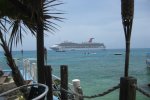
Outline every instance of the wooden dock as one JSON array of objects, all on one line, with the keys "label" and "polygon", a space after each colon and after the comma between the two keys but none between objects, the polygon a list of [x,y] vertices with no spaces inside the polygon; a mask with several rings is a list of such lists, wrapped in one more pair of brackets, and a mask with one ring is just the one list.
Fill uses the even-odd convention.
[{"label": "wooden dock", "polygon": [[8,77],[9,75],[10,77],[10,72],[4,72],[2,76],[0,76],[0,85],[4,84],[6,81]]},{"label": "wooden dock", "polygon": [[150,86],[147,84],[142,85],[140,86],[141,88],[149,93],[150,93]]}]

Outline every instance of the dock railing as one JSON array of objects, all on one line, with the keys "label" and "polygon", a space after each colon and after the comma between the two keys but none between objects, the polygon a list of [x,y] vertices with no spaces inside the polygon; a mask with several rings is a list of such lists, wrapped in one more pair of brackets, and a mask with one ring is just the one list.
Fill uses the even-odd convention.
[{"label": "dock railing", "polygon": [[[110,93],[111,93],[116,90],[119,89],[120,89],[119,96],[119,100],[136,100],[136,91],[138,91],[147,97],[150,98],[150,93],[149,93],[137,85],[137,79],[133,77],[121,77],[120,79],[120,83],[119,83],[116,85],[108,89],[107,90],[100,93],[95,94],[88,96],[83,93],[85,91],[83,90],[82,89],[80,85],[80,81],[81,80],[77,79],[72,80],[72,82],[73,84],[70,83],[73,88],[70,88],[69,84],[68,83],[68,66],[66,65],[61,65],[60,68],[61,78],[57,77],[58,76],[53,76],[50,71],[51,71],[51,66],[46,66],[49,67],[49,71],[47,70],[49,74],[48,76],[54,77],[60,80],[61,81],[60,83],[60,87],[56,88],[53,88],[51,84],[49,87],[49,91],[47,95],[49,97],[51,97],[51,99],[46,99],[49,100],[53,100],[52,95],[53,97],[53,93],[57,91],[58,93],[59,91],[59,98],[62,100],[80,100],[96,98],[105,96]],[[51,82],[53,85],[52,79],[51,77]],[[49,83],[50,85],[50,82]]]},{"label": "dock railing", "polygon": [[[71,84],[68,81],[68,66],[66,65],[60,65],[60,77],[58,77],[52,74],[52,70],[51,65],[45,65],[46,70],[45,72],[46,80],[46,84],[49,88],[48,92],[46,96],[47,96],[47,100],[53,100],[53,97],[55,94],[57,98],[58,96],[58,99],[65,100],[78,100],[89,99],[101,97],[106,95],[118,89],[120,89],[119,96],[119,100],[136,100],[136,91],[138,91],[144,95],[149,98],[150,97],[150,93],[149,93],[143,89],[139,86],[137,84],[137,79],[133,77],[121,77],[120,79],[120,83],[110,88],[103,92],[95,94],[88,96],[83,93],[84,92],[81,87],[80,84],[80,80],[78,79],[73,79]],[[36,68],[36,64],[34,62],[31,67],[31,69]],[[55,80],[59,80],[57,82],[59,81],[59,85],[53,81]],[[36,73],[35,71],[33,76],[37,77]],[[36,81],[37,81],[37,79],[33,80]],[[33,73],[32,71],[31,76]]]},{"label": "dock railing", "polygon": [[[5,97],[5,96],[10,94],[16,91],[20,90],[24,88],[28,89],[30,91],[27,98],[29,100],[40,100],[46,96],[48,91],[48,86],[44,84],[41,84],[37,83],[35,84],[29,84],[18,87],[12,89],[7,91],[0,94],[0,97]],[[35,91],[32,89],[37,89]]]}]

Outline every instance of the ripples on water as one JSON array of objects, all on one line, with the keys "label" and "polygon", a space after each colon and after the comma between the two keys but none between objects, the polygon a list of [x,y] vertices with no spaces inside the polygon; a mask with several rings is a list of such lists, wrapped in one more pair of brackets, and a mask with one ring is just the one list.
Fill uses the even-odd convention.
[{"label": "ripples on water", "polygon": [[[87,95],[91,95],[96,94],[108,89],[109,88],[118,84],[120,80],[120,79],[124,74],[124,59],[125,53],[123,49],[114,49],[110,50],[107,50],[79,51],[56,52],[52,51],[48,51],[48,64],[53,66],[53,73],[59,76],[60,71],[60,65],[68,65],[69,75],[69,81],[71,82],[72,79],[76,79],[76,78],[81,80],[81,85],[83,89],[84,94]],[[131,51],[130,58],[129,75],[137,78],[138,80],[138,84],[140,85],[150,83],[150,69],[147,69],[145,61],[146,57],[146,53],[150,51],[150,49],[132,49]],[[119,90],[117,90],[112,93],[103,97],[97,98],[91,100],[119,100]],[[36,52],[34,51],[25,51],[23,57],[25,58],[32,57],[36,57]],[[4,57],[2,52],[0,52],[0,66],[4,68],[2,69],[6,69],[9,68],[5,66],[8,66],[4,62]],[[150,99],[144,96],[143,96],[139,93],[137,93],[137,100],[148,100]],[[13,52],[15,58],[16,57],[22,58],[21,53],[19,52]],[[116,53],[122,53],[122,55],[113,55]],[[89,54],[86,53],[89,52]]]}]

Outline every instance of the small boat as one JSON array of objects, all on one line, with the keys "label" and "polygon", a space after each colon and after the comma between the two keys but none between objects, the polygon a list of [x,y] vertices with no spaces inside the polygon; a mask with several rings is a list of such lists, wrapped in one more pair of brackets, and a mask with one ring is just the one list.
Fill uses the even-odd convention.
[{"label": "small boat", "polygon": [[149,69],[150,67],[150,53],[147,53],[146,58],[146,64]]},{"label": "small boat", "polygon": [[114,53],[114,55],[122,55],[122,53]]},{"label": "small boat", "polygon": [[65,52],[65,50],[63,49],[64,48],[58,45],[54,45],[50,48],[53,50],[57,52]]},{"label": "small boat", "polygon": [[86,52],[83,54],[87,55],[91,54],[92,55],[97,54],[94,52]]},{"label": "small boat", "polygon": [[148,66],[150,69],[150,59],[146,59],[147,68]]}]

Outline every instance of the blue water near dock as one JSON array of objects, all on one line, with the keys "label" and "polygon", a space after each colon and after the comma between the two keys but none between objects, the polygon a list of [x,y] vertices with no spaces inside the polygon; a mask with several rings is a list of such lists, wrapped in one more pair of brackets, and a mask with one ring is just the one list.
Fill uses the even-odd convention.
[{"label": "blue water near dock", "polygon": [[[57,52],[49,50],[48,53],[48,64],[52,66],[53,68],[53,73],[58,76],[60,75],[60,65],[68,65],[69,75],[69,81],[70,83],[72,79],[79,79],[81,80],[81,84],[83,91],[84,95],[94,95],[102,92],[118,84],[119,84],[120,78],[120,77],[124,76],[124,68],[125,54],[125,50],[123,49],[107,49],[105,50],[93,50],[75,51]],[[150,83],[150,69],[147,68],[146,63],[146,53],[150,51],[150,49],[131,49],[130,57],[129,74],[131,76],[136,77],[138,81],[138,85],[144,85]],[[119,100],[119,90],[117,90],[105,96],[96,98],[90,100]],[[0,52],[0,67],[4,69],[8,69],[8,68],[5,61],[5,57],[3,56],[3,52]],[[36,57],[36,52],[34,51],[24,51],[23,58],[32,58]],[[137,99],[135,100],[150,100],[149,98],[145,96],[138,92],[137,93]],[[14,57],[21,59],[22,59],[22,56],[20,51],[16,51],[14,52],[13,53]],[[116,53],[120,55],[115,55]],[[87,100],[89,99],[84,99]]]}]

